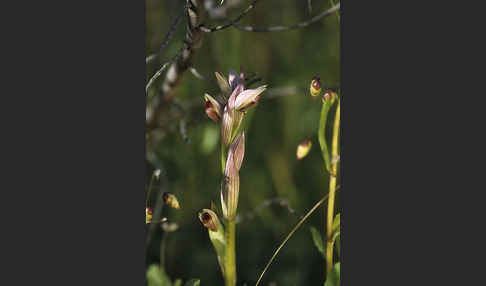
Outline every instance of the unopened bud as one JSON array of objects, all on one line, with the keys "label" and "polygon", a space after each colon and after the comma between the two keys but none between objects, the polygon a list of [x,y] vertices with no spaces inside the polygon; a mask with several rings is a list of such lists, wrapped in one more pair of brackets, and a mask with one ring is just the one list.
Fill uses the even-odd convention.
[{"label": "unopened bud", "polygon": [[314,97],[319,96],[321,92],[321,87],[320,78],[318,77],[314,77],[311,82],[310,89],[311,96]]},{"label": "unopened bud", "polygon": [[334,103],[337,96],[336,92],[333,92],[335,91],[328,89],[330,90],[325,90],[327,91],[323,94],[322,99],[323,103],[330,102],[332,104]]},{"label": "unopened bud", "polygon": [[224,75],[220,72],[215,72],[216,78],[217,78],[218,86],[219,86],[222,93],[225,97],[229,96],[231,93],[231,88],[229,85],[228,81]]},{"label": "unopened bud", "polygon": [[297,150],[297,159],[300,160],[306,156],[309,152],[312,146],[312,143],[310,139],[308,138],[307,138],[304,140],[298,145]]},{"label": "unopened bud", "polygon": [[181,208],[180,207],[179,203],[175,195],[169,192],[164,192],[162,196],[163,202],[173,208],[177,209]]},{"label": "unopened bud", "polygon": [[152,209],[150,207],[146,207],[146,224],[147,224],[151,223],[152,217]]},{"label": "unopened bud", "polygon": [[233,116],[234,112],[229,110],[227,106],[224,109],[222,121],[221,126],[221,137],[223,145],[226,147],[231,143],[231,138],[233,127],[233,121],[234,123]]},{"label": "unopened bud", "polygon": [[215,212],[209,209],[202,209],[204,210],[200,211],[198,215],[200,220],[202,224],[210,230],[214,232],[217,232],[219,227],[221,227],[221,224]]},{"label": "unopened bud", "polygon": [[214,98],[207,94],[206,93],[204,97],[205,99],[205,111],[208,117],[213,120],[218,122],[221,116],[221,107],[220,105]]},{"label": "unopened bud", "polygon": [[230,220],[234,220],[236,216],[239,194],[239,173],[233,156],[228,156],[225,168],[224,177],[221,186],[221,193],[220,193],[223,215],[226,219]]},{"label": "unopened bud", "polygon": [[235,138],[229,149],[228,156],[232,156],[233,161],[235,166],[238,171],[241,167],[244,156],[245,150],[245,137],[244,132],[242,132]]}]

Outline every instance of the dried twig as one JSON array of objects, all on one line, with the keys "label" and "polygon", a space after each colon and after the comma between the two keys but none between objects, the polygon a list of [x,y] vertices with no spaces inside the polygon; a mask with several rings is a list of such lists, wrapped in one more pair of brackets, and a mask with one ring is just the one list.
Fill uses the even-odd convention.
[{"label": "dried twig", "polygon": [[164,40],[157,52],[146,57],[146,64],[160,56],[160,54],[167,45],[172,37],[175,31],[177,26],[181,21],[185,12],[185,6],[184,8],[181,12],[177,17],[169,29],[169,30],[166,35],[165,34]]},{"label": "dried twig", "polygon": [[293,25],[287,26],[280,26],[264,27],[260,27],[242,26],[236,23],[233,23],[233,26],[241,30],[251,32],[268,32],[283,31],[301,28],[308,26],[318,21],[324,17],[332,14],[340,9],[340,2],[338,4],[329,9],[324,11],[317,15],[311,18],[310,20]]},{"label": "dried twig", "polygon": [[226,24],[213,27],[205,27],[204,25],[200,25],[199,28],[202,31],[207,33],[219,31],[228,28],[232,26],[241,20],[249,11],[253,9],[255,5],[258,0],[253,0],[251,4],[237,17],[233,20]]}]

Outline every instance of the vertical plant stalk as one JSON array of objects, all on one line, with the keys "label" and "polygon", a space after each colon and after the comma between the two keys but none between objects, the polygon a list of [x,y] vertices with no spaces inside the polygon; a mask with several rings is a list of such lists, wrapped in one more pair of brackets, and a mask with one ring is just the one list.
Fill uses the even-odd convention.
[{"label": "vertical plant stalk", "polygon": [[326,272],[328,276],[330,274],[333,266],[333,236],[332,230],[334,215],[334,211],[335,197],[337,177],[337,167],[339,160],[339,138],[340,116],[340,102],[338,98],[333,130],[332,145],[332,158],[330,171],[329,194],[327,214],[327,236],[326,259]]},{"label": "vertical plant stalk", "polygon": [[226,225],[227,223],[226,229],[227,229],[226,233],[227,237],[226,239],[227,243],[226,246],[225,269],[226,273],[225,280],[225,286],[236,286],[236,269],[235,246],[235,220],[226,220]]},{"label": "vertical plant stalk", "polygon": [[322,104],[320,121],[318,133],[318,138],[321,148],[321,153],[322,153],[325,164],[326,169],[329,174],[331,172],[330,167],[330,162],[329,153],[325,137],[326,124],[327,118],[328,113],[331,106],[332,105],[326,102]]},{"label": "vertical plant stalk", "polygon": [[[226,246],[224,262],[224,272],[225,286],[236,286],[236,275],[235,240],[235,228],[236,224],[234,218],[233,220],[225,219],[225,226],[226,230],[225,234],[226,236]],[[222,170],[223,176],[226,165],[227,155],[226,149],[222,141],[221,143],[221,156]]]}]

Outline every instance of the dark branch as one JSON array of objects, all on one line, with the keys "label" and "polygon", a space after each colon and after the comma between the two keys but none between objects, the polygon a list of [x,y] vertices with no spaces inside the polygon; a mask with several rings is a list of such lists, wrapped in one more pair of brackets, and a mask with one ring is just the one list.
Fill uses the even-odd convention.
[{"label": "dark branch", "polygon": [[180,22],[184,16],[186,7],[184,7],[184,8],[173,23],[169,29],[169,30],[166,35],[165,34],[164,40],[159,49],[156,53],[149,55],[151,56],[146,57],[146,63],[148,63],[153,60],[156,59],[167,45],[172,37],[175,31],[177,26]]},{"label": "dark branch", "polygon": [[250,32],[267,32],[282,31],[296,29],[305,27],[318,21],[324,17],[332,14],[340,9],[340,3],[337,4],[337,5],[315,16],[308,21],[302,22],[294,25],[288,26],[280,26],[264,27],[260,27],[242,26],[238,24],[234,23],[233,26],[234,26],[238,29]]},{"label": "dark branch", "polygon": [[206,27],[203,25],[199,26],[199,28],[202,32],[206,32],[207,33],[219,31],[230,27],[232,26],[241,20],[250,10],[254,8],[255,5],[258,0],[253,0],[251,4],[237,17],[233,20],[226,24],[217,26],[215,27]]}]

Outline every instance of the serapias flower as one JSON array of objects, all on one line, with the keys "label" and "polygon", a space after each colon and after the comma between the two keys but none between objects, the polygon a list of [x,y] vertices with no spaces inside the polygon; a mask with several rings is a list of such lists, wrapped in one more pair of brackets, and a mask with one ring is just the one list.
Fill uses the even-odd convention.
[{"label": "serapias flower", "polygon": [[208,94],[205,94],[206,110],[208,117],[215,121],[219,121],[221,118],[221,135],[224,146],[228,146],[233,140],[242,121],[244,113],[257,104],[261,94],[267,89],[266,84],[255,89],[245,89],[244,82],[244,73],[239,74],[234,71],[230,71],[227,79],[221,72],[215,72],[216,77],[222,96],[222,102],[219,102]]},{"label": "serapias flower", "polygon": [[217,101],[212,97],[208,94],[205,94],[204,98],[205,100],[205,111],[208,117],[213,120],[215,121],[219,121],[220,120],[222,111],[221,112],[221,107],[218,101]]}]

